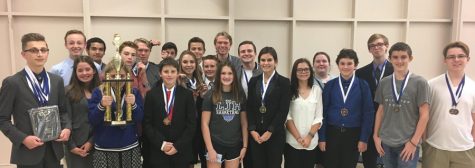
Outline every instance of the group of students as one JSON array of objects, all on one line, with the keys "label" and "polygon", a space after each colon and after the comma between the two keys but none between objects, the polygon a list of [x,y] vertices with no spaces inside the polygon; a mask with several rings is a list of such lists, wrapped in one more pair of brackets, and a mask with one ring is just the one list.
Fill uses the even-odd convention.
[{"label": "group of students", "polygon": [[[358,70],[359,58],[353,49],[342,49],[335,60],[340,74],[336,77],[329,74],[331,59],[326,52],[316,52],[311,63],[306,57],[294,60],[289,79],[276,72],[278,61],[276,49],[264,46],[258,53],[255,45],[250,41],[242,41],[238,47],[239,58],[228,54],[233,40],[226,32],[217,33],[214,40],[216,55],[203,56],[206,50],[203,40],[197,37],[190,39],[187,49],[175,60],[177,49],[173,43],[164,43],[161,54],[163,59],[158,65],[148,61],[152,47],[161,42],[141,38],[121,43],[117,48],[122,60],[119,75],[112,63],[106,64],[101,62],[106,48],[104,41],[99,38],[86,39],[82,31],[72,30],[66,33],[65,44],[71,55],[64,61],[54,66],[49,74],[44,67],[50,50],[42,34],[32,33],[22,36],[22,55],[27,64],[20,72],[4,79],[0,91],[0,129],[12,141],[11,162],[19,167],[60,167],[59,163],[63,155],[63,142],[68,167],[181,167],[192,167],[199,157],[202,167],[217,167],[238,168],[243,161],[243,167],[281,167],[284,155],[284,167],[309,167],[319,166],[341,168],[355,167],[362,152],[364,167],[416,167],[419,156],[419,145],[423,148],[423,167],[475,167],[475,93],[473,80],[465,75],[465,67],[470,59],[468,46],[462,42],[449,43],[443,50],[444,62],[447,68],[447,72],[429,81],[409,70],[409,64],[413,60],[412,49],[407,43],[397,42],[389,48],[388,38],[381,34],[373,34],[367,41],[368,51],[373,55],[373,61]],[[58,105],[62,129],[57,141],[44,142],[34,135],[27,110],[48,105]],[[105,95],[110,90],[101,82],[106,74],[124,76],[131,74],[133,90],[130,94],[120,93],[123,99]],[[104,112],[109,106],[114,113],[117,102],[125,110],[127,105],[131,106],[133,123],[123,126],[109,126],[104,121]],[[85,48],[89,56],[81,56]]]}]

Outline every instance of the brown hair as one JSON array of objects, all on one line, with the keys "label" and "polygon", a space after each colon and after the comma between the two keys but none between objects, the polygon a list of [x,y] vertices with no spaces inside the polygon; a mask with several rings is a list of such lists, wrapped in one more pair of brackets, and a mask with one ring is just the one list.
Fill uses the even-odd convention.
[{"label": "brown hair", "polygon": [[385,45],[389,45],[388,39],[385,35],[376,33],[377,34],[372,34],[369,38],[367,42],[367,46],[369,51],[370,47],[369,45],[373,42],[378,39],[383,39],[383,41]]},{"label": "brown hair", "polygon": [[454,48],[458,48],[462,49],[467,56],[469,56],[469,52],[470,52],[469,48],[464,42],[458,41],[454,41],[456,42],[452,42],[448,44],[444,47],[443,52],[444,58],[447,57],[447,53],[449,49]]},{"label": "brown hair", "polygon": [[84,40],[85,43],[86,41],[86,37],[83,32],[79,30],[74,29],[72,30],[67,31],[64,37],[64,40],[66,44],[66,40],[69,35],[74,34],[78,34],[83,36]]},{"label": "brown hair", "polygon": [[22,46],[22,50],[25,50],[28,42],[35,41],[44,41],[46,44],[45,38],[44,36],[38,33],[29,33],[24,35],[23,35],[21,39]]}]

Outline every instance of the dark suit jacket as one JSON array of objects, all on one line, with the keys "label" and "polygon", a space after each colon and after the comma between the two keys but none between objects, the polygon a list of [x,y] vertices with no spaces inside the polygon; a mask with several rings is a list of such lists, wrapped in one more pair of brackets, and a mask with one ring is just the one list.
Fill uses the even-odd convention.
[{"label": "dark suit jacket", "polygon": [[[45,145],[37,147],[31,150],[21,143],[28,136],[34,134],[27,110],[39,107],[39,105],[34,94],[29,87],[23,70],[14,75],[4,79],[0,91],[0,130],[9,138],[12,143],[11,157],[10,162],[13,164],[29,165],[38,164],[43,159],[45,152]],[[66,105],[66,99],[64,90],[64,86],[62,78],[51,73],[48,73],[51,83],[48,105],[58,105],[62,129],[71,128],[71,122],[68,116]],[[59,161],[63,156],[63,145],[61,142],[51,141],[54,152]],[[13,115],[14,122],[13,124],[11,119]]]},{"label": "dark suit jacket", "polygon": [[88,100],[84,97],[78,102],[73,102],[68,97],[67,102],[67,107],[69,112],[70,112],[72,128],[70,138],[68,142],[67,143],[67,151],[71,151],[70,150],[81,146],[87,142],[94,144],[93,139],[93,128],[91,124],[89,122],[88,115],[89,111],[88,106]]},{"label": "dark suit jacket", "polygon": [[175,157],[179,157],[182,162],[189,162],[191,159],[192,141],[196,128],[196,107],[193,99],[192,92],[178,85],[176,85],[174,105],[173,108],[173,117],[170,125],[168,126],[164,125],[163,121],[166,116],[164,97],[161,83],[147,93],[145,100],[144,111],[144,123],[143,121],[144,136],[147,138],[151,145],[149,149],[150,157],[151,158],[150,162],[154,165],[160,164],[167,160],[167,157],[161,149],[163,141],[172,142],[178,152]]},{"label": "dark suit jacket", "polygon": [[[363,67],[356,70],[356,76],[361,79],[365,80],[369,85],[371,91],[372,99],[374,103],[374,106],[376,112],[379,105],[378,104],[374,102],[375,92],[377,88],[377,85],[375,79],[376,79],[373,75],[373,64],[372,62],[367,65]],[[384,73],[383,78],[393,73],[393,67],[391,63],[387,61],[386,66],[383,75]]]},{"label": "dark suit jacket", "polygon": [[[262,74],[258,76],[251,78],[249,85],[247,108],[248,118],[249,128],[248,126],[249,131],[256,131],[261,134],[268,130],[273,133],[280,133],[284,131],[284,125],[289,110],[290,100],[290,80],[280,75],[276,72],[265,95],[265,104],[268,111],[264,114],[259,113],[259,108],[261,105],[261,96]],[[263,123],[261,123],[261,117],[263,117]]]}]

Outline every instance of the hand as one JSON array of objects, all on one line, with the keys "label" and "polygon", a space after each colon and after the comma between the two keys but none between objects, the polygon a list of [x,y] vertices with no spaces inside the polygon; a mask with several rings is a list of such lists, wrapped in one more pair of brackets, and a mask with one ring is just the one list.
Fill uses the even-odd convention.
[{"label": "hand", "polygon": [[150,39],[150,43],[153,45],[151,46],[158,46],[162,43],[158,40],[152,39],[151,41]]},{"label": "hand", "polygon": [[409,141],[407,142],[406,142],[405,146],[400,155],[400,156],[402,159],[402,160],[407,162],[408,161],[414,159],[415,152],[416,150],[416,146],[414,145]]},{"label": "hand", "polygon": [[321,151],[324,152],[326,151],[326,142],[319,142],[319,144],[318,145]]},{"label": "hand", "polygon": [[144,63],[140,61],[136,63],[138,64],[135,66],[137,66],[139,70],[143,70],[147,68],[146,67]]},{"label": "hand", "polygon": [[165,142],[165,146],[164,146],[162,151],[166,152],[165,153],[170,151],[173,146],[173,143],[169,142]]},{"label": "hand", "polygon": [[247,150],[248,149],[243,147],[240,152],[239,159],[240,157],[240,161],[243,161],[244,158]]},{"label": "hand", "polygon": [[161,56],[163,60],[164,59],[171,56],[169,54],[166,50],[162,50],[161,52]]},{"label": "hand", "polygon": [[126,103],[133,105],[135,102],[135,98],[134,94],[128,94],[125,98]]},{"label": "hand", "polygon": [[358,143],[358,152],[360,152],[361,153],[366,151],[367,149],[367,143],[360,141]]},{"label": "hand", "polygon": [[56,141],[60,142],[64,141],[68,141],[69,140],[70,132],[71,132],[70,129],[63,129],[60,134],[59,138],[54,141]]},{"label": "hand", "polygon": [[76,147],[76,148],[71,149],[70,152],[72,153],[80,156],[83,157],[87,156],[87,151],[86,153],[83,149],[79,148]]},{"label": "hand", "polygon": [[105,94],[102,98],[101,103],[100,101],[101,106],[105,107],[107,106],[111,106],[113,98],[111,96],[107,96]]},{"label": "hand", "polygon": [[261,143],[265,142],[269,140],[272,134],[271,132],[267,131],[260,137]]},{"label": "hand", "polygon": [[299,143],[299,144],[303,146],[304,142],[304,139],[300,137],[295,140]]},{"label": "hand", "polygon": [[165,154],[170,155],[170,156],[176,154],[178,152],[174,146],[172,145],[171,144],[171,149],[167,152],[165,152]]},{"label": "hand", "polygon": [[373,137],[376,149],[380,157],[384,156],[385,153],[383,147],[382,148],[382,143],[380,137],[376,135],[373,136]]},{"label": "hand", "polygon": [[255,131],[251,131],[250,133],[253,139],[259,144],[263,143],[261,142],[260,141],[260,135]]},{"label": "hand", "polygon": [[303,141],[302,145],[304,148],[308,148],[313,138],[314,137],[312,137],[309,135],[307,135],[307,137],[306,135],[304,139],[303,137]]},{"label": "hand", "polygon": [[211,162],[218,162],[217,153],[213,148],[212,150],[208,150],[208,160]]},{"label": "hand", "polygon": [[83,151],[84,149],[84,152],[89,152],[92,148],[92,144],[89,142],[87,142],[80,147]]},{"label": "hand", "polygon": [[45,143],[42,142],[40,138],[39,138],[35,136],[31,135],[29,136],[28,136],[24,139],[22,143],[29,149],[30,149],[30,150],[35,148],[39,146],[41,146]]}]

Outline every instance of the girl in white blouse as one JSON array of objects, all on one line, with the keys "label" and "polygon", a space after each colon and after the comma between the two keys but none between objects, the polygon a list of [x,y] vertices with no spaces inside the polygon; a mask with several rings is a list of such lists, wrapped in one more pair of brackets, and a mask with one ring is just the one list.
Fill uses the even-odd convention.
[{"label": "girl in white blouse", "polygon": [[322,91],[318,85],[314,85],[313,75],[314,73],[310,62],[304,58],[300,58],[294,62],[291,75],[291,100],[289,112],[287,116],[286,128],[287,128],[286,144],[284,152],[285,164],[285,168],[296,167],[307,168],[313,168],[315,161],[315,150],[318,143],[318,136],[317,132],[321,125],[322,121]]}]

